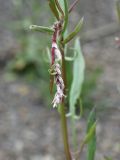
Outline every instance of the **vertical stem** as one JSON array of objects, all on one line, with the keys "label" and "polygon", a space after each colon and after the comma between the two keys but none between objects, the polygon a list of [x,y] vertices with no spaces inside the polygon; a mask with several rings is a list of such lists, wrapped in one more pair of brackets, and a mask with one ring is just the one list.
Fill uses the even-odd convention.
[{"label": "vertical stem", "polygon": [[72,141],[74,149],[75,152],[77,149],[77,142],[76,129],[75,124],[75,120],[72,116],[71,120],[72,134]]},{"label": "vertical stem", "polygon": [[[72,160],[69,147],[68,133],[67,128],[67,122],[66,118],[65,105],[64,99],[63,97],[63,101],[60,107],[61,122],[62,132],[63,136],[64,148],[66,156],[66,160]],[[63,80],[65,85],[64,94],[66,94],[66,88],[67,84],[66,77],[66,70],[65,66],[64,51],[64,46],[60,46],[60,50],[62,55],[62,72]]]},{"label": "vertical stem", "polygon": [[72,160],[69,148],[68,135],[67,127],[67,123],[65,113],[65,107],[63,102],[60,107],[61,122],[62,131],[63,137],[64,147],[66,158],[66,160]]},{"label": "vertical stem", "polygon": [[65,87],[64,92],[65,95],[66,93],[67,83],[66,72],[65,61],[64,54],[64,50],[61,46],[60,50],[62,55],[62,74]]}]

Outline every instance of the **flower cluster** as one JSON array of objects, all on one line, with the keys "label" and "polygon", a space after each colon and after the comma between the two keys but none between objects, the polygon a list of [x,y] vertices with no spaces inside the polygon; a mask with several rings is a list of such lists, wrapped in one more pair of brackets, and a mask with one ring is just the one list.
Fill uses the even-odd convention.
[{"label": "flower cluster", "polygon": [[61,73],[60,66],[57,62],[54,67],[55,77],[55,81],[57,89],[57,91],[55,95],[52,104],[53,102],[53,107],[58,107],[56,106],[62,102],[62,99],[64,95],[63,91],[64,89],[64,83],[62,78],[61,75]]},{"label": "flower cluster", "polygon": [[55,23],[54,26],[54,31],[52,39],[51,58],[52,56],[52,66],[54,66],[53,68],[54,78],[57,90],[52,103],[53,103],[53,107],[57,107],[57,105],[61,103],[64,95],[64,82],[61,75],[61,72],[60,67],[61,69],[59,62],[60,61],[62,60],[61,53],[58,47],[57,43],[57,39],[60,33],[61,26],[59,21],[58,23]]}]

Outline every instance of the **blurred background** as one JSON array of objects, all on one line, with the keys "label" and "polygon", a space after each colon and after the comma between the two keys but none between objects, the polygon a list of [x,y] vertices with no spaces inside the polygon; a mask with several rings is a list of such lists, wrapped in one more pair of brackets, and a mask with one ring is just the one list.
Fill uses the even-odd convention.
[{"label": "blurred background", "polygon": [[[51,97],[49,93],[49,73],[48,75],[49,64],[46,57],[46,47],[50,46],[51,37],[45,35],[40,33],[36,33],[29,31],[29,25],[33,24],[49,26],[53,24],[54,20],[53,16],[48,6],[48,1],[36,0],[0,0],[0,160],[64,160],[64,155],[62,141],[61,137],[58,113],[53,109],[51,109]],[[120,87],[120,48],[119,44],[116,44],[115,37],[120,37],[120,26],[116,11],[115,0],[80,0],[80,1],[70,16],[69,23],[69,30],[70,32],[82,16],[84,16],[84,26],[82,32],[80,33],[82,48],[86,63],[85,79],[81,96],[83,101],[84,113],[85,113],[82,119],[77,121],[76,124],[78,135],[78,141],[81,141],[86,129],[86,119],[88,111],[93,107],[96,106],[97,110],[98,123],[97,128],[97,145],[96,160],[102,160],[105,155],[109,155],[115,160],[120,160]],[[68,82],[70,86],[72,78],[70,75],[72,68],[72,64],[67,63],[67,68],[71,69],[68,73]],[[73,0],[69,0],[70,5]],[[85,159],[85,154],[83,154],[83,159]],[[74,44],[72,43],[70,43],[70,47]],[[71,131],[69,137],[71,138]]]}]

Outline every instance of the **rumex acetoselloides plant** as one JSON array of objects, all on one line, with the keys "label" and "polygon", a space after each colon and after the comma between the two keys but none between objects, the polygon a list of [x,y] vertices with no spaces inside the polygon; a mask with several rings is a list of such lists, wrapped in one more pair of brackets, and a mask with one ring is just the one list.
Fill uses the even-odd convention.
[{"label": "rumex acetoselloides plant", "polygon": [[[57,107],[59,114],[60,112],[61,120],[61,125],[63,138],[64,148],[66,159],[67,160],[76,160],[80,159],[80,154],[85,144],[87,144],[87,160],[94,160],[95,151],[96,145],[96,139],[95,132],[96,128],[95,111],[93,110],[90,115],[88,120],[87,131],[86,135],[81,143],[79,151],[73,156],[70,151],[69,144],[67,127],[67,123],[66,120],[67,116],[70,116],[72,121],[73,127],[74,125],[74,121],[76,117],[78,118],[76,115],[76,111],[75,107],[77,102],[79,101],[80,103],[80,109],[81,111],[80,116],[82,112],[82,107],[81,103],[80,96],[82,85],[84,78],[84,74],[85,64],[80,45],[80,42],[78,37],[76,38],[73,50],[74,52],[74,56],[72,57],[67,57],[66,55],[67,47],[67,43],[71,41],[78,33],[81,29],[83,25],[83,18],[81,18],[79,22],[71,33],[68,34],[67,31],[68,21],[69,15],[77,4],[79,0],[75,0],[72,5],[71,4],[69,9],[68,5],[67,0],[48,0],[49,5],[52,12],[55,18],[55,21],[52,27],[46,27],[42,26],[32,25],[30,27],[31,30],[39,31],[43,33],[46,33],[52,36],[51,45],[51,59],[49,72],[50,74],[50,91],[52,94],[53,87],[55,83],[56,88],[56,92],[55,94],[52,102],[53,108]],[[66,66],[66,60],[74,61],[73,62],[73,73],[70,73],[74,76],[73,77],[72,83],[68,93],[67,89],[68,90],[66,74],[67,73]],[[69,114],[66,114],[66,98],[69,94]]]}]

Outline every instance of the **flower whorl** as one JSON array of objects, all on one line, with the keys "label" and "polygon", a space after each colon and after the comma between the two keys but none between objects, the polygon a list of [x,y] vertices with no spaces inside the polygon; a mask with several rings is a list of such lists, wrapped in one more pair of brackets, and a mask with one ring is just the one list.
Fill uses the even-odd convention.
[{"label": "flower whorl", "polygon": [[61,53],[58,47],[57,42],[57,37],[59,36],[60,30],[60,23],[58,22],[59,23],[55,23],[54,26],[54,31],[52,39],[52,46],[51,50],[52,62],[52,66],[54,66],[53,69],[54,76],[54,80],[56,85],[56,89],[57,89],[56,93],[52,102],[53,106],[53,107],[57,107],[57,105],[61,103],[64,95],[64,82],[61,75],[61,67],[59,63],[58,62],[62,60]]},{"label": "flower whorl", "polygon": [[62,78],[61,75],[60,65],[57,63],[55,65],[54,72],[56,73],[55,76],[55,81],[57,89],[57,90],[52,103],[53,103],[53,107],[58,107],[56,106],[62,102],[62,99],[64,95],[63,91],[64,89],[64,83]]}]

